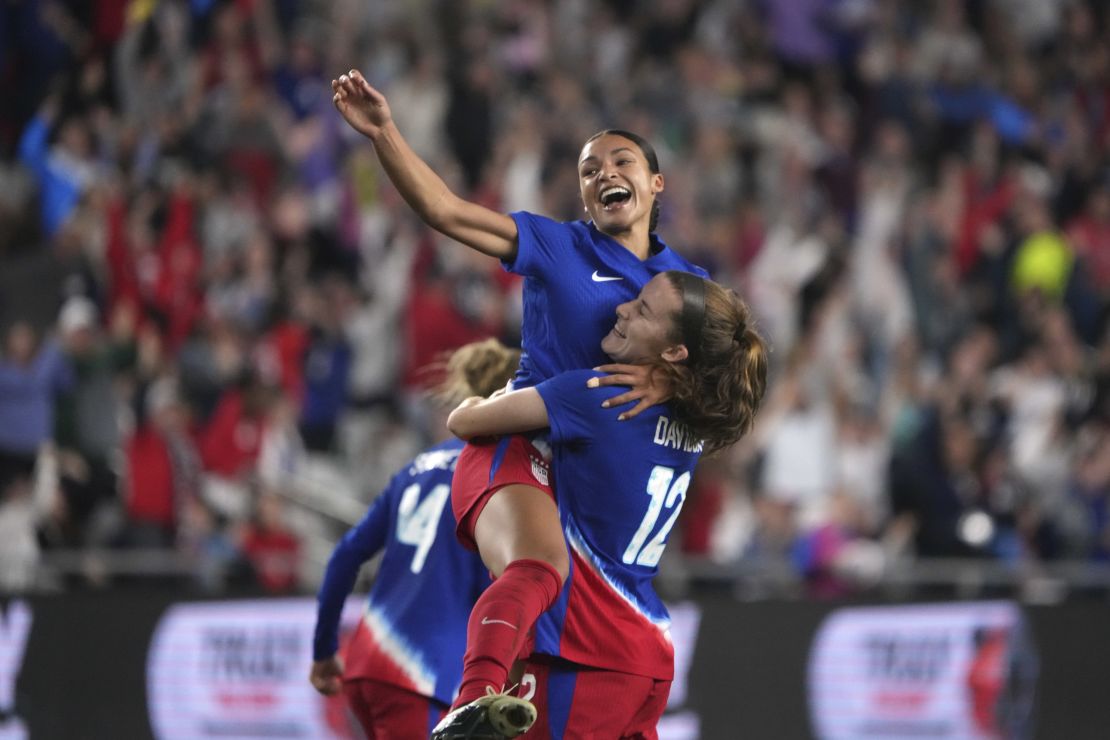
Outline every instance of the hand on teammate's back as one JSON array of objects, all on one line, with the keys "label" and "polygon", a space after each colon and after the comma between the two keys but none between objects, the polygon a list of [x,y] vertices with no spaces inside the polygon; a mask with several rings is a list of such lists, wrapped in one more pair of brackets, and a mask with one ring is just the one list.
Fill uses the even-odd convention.
[{"label": "hand on teammate's back", "polygon": [[372,140],[392,119],[391,112],[384,95],[370,85],[358,70],[352,70],[332,80],[333,98],[334,105],[344,118],[355,129]]},{"label": "hand on teammate's back", "polygon": [[633,401],[638,401],[633,408],[620,414],[618,420],[625,420],[633,418],[649,407],[665,402],[672,397],[672,389],[660,373],[653,372],[653,367],[646,365],[624,364],[605,364],[594,369],[609,374],[588,380],[588,387],[601,387],[617,385],[629,386],[629,390],[605,401],[600,404],[606,408],[617,407]]},{"label": "hand on teammate's back", "polygon": [[337,656],[313,662],[310,674],[310,681],[314,688],[320,693],[327,696],[337,695],[342,689],[343,663]]}]

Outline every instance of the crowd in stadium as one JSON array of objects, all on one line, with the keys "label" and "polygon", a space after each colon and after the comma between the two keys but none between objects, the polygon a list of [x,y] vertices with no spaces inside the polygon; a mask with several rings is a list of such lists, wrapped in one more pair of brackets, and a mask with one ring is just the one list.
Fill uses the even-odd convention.
[{"label": "crowd in stadium", "polygon": [[583,140],[609,125],[636,131],[656,146],[666,181],[659,232],[668,244],[748,300],[772,349],[772,381],[754,432],[730,451],[702,462],[681,521],[679,549],[724,563],[769,558],[789,561],[817,595],[844,593],[899,556],[992,558],[1014,563],[1110,559],[1110,11],[1093,0],[657,0],[360,3],[283,0],[32,0],[0,4],[0,530],[0,588],[30,586],[42,548],[175,548],[198,558],[197,581],[212,588],[237,577],[279,592],[303,587],[304,534],[293,515],[301,473],[312,463],[335,467],[359,501],[369,502],[396,468],[448,432],[428,392],[444,352],[486,335],[517,341],[520,283],[493,260],[457,248],[417,221],[383,175],[367,143],[345,125],[333,107],[329,79],[356,65],[384,92],[408,141],[459,193],[504,212],[527,210],[566,220],[583,217],[573,163]]}]

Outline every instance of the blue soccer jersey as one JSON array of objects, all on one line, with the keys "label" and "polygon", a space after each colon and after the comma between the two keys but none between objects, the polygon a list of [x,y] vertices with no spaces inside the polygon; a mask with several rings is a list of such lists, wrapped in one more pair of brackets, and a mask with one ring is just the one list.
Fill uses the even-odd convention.
[{"label": "blue soccer jersey", "polygon": [[336,653],[338,624],[342,607],[362,564],[384,547],[384,553],[361,624],[347,648],[345,678],[372,678],[450,704],[461,680],[467,621],[474,603],[489,582],[489,575],[478,556],[462,548],[455,537],[455,520],[449,503],[452,474],[463,443],[452,439],[419,455],[393,478],[389,485],[375,501],[363,520],[346,534],[331,557],[318,597],[318,615],[314,644],[314,660],[324,659]]},{"label": "blue soccer jersey", "polygon": [[688,271],[708,278],[706,271],[694,265],[653,237],[654,252],[647,260],[641,260],[617,241],[599,231],[589,222],[561,222],[525,212],[511,214],[518,227],[518,246],[515,258],[505,269],[525,277],[523,289],[522,356],[514,387],[531,387],[564,371],[596,367],[609,361],[600,348],[600,342],[614,325],[616,306],[636,297],[643,286],[656,274],[670,270]]},{"label": "blue soccer jersey", "polygon": [[601,409],[600,402],[625,390],[620,388],[587,389],[586,380],[599,374],[588,370],[566,372],[536,386],[545,404],[550,421],[554,473],[561,519],[571,553],[571,573],[557,603],[537,621],[535,650],[589,666],[664,679],[673,677],[673,648],[669,639],[669,614],[651,584],[670,533],[677,520],[702,446],[666,405],[653,406],[631,420],[618,422],[616,409]]}]

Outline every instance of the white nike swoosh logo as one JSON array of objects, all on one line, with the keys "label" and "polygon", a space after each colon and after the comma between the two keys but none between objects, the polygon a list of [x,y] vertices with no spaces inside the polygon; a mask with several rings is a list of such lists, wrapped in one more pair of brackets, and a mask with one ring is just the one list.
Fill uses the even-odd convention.
[{"label": "white nike swoosh logo", "polygon": [[591,279],[595,282],[605,282],[609,281],[622,280],[622,277],[618,276],[600,276],[596,270],[591,274]]},{"label": "white nike swoosh logo", "polygon": [[518,629],[516,626],[506,621],[501,620],[497,619],[491,619],[484,617],[481,622],[482,625],[495,624],[495,623],[504,625],[509,627],[515,630]]}]

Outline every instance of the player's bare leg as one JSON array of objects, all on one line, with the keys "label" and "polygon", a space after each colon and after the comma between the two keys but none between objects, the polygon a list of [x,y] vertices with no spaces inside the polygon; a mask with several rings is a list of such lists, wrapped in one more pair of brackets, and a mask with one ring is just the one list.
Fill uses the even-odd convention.
[{"label": "player's bare leg", "polygon": [[[455,708],[437,728],[436,740],[457,737],[487,737],[480,734],[443,734],[447,731],[473,733],[477,728],[496,733],[488,737],[514,737],[501,731],[532,724],[536,712],[530,702],[498,693],[504,691],[513,662],[518,658],[536,618],[557,599],[569,568],[569,559],[557,508],[549,493],[524,485],[509,485],[495,492],[486,504],[474,526],[474,536],[483,560],[496,579],[474,607],[469,623],[463,678]],[[505,719],[500,731],[496,728],[497,718]]]}]

